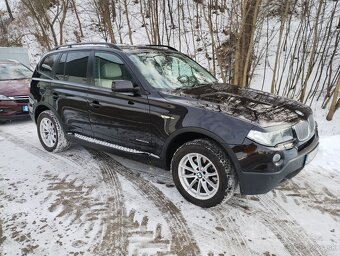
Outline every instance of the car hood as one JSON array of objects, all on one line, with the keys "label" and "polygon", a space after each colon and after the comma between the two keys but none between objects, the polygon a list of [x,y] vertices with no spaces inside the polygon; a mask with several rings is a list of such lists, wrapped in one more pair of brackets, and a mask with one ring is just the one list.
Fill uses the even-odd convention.
[{"label": "car hood", "polygon": [[11,96],[28,96],[29,94],[29,81],[26,79],[22,80],[6,80],[4,81],[0,80],[0,95]]},{"label": "car hood", "polygon": [[171,92],[167,92],[165,97],[170,100],[181,101],[185,102],[190,105],[227,114],[237,118],[245,120],[264,128],[276,126],[282,126],[294,124],[301,120],[306,120],[312,112],[309,107],[294,100],[257,90],[224,84],[211,84],[198,87],[183,89],[178,89]]}]

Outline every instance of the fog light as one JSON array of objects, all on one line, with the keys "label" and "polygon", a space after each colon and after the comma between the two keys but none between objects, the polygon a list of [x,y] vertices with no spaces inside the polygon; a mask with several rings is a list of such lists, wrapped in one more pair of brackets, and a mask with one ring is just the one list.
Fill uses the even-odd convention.
[{"label": "fog light", "polygon": [[281,155],[277,153],[276,154],[275,153],[273,157],[273,161],[275,164],[278,163],[281,159]]}]

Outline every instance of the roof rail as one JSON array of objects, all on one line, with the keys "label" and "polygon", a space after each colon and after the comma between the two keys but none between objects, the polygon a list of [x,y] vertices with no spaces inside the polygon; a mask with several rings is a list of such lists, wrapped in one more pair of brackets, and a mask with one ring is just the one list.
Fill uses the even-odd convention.
[{"label": "roof rail", "polygon": [[153,44],[149,44],[147,45],[143,45],[146,46],[157,47],[161,47],[176,51],[179,51],[175,48],[167,45],[161,45]]},{"label": "roof rail", "polygon": [[52,49],[55,50],[56,50],[64,48],[69,48],[85,46],[102,46],[116,49],[121,50],[116,44],[101,42],[97,42],[99,43],[83,43],[67,44],[58,46]]}]

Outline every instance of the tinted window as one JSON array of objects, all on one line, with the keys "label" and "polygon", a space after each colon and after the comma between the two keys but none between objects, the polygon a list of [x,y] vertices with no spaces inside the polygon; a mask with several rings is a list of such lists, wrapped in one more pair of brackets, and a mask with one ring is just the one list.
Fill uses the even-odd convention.
[{"label": "tinted window", "polygon": [[85,84],[87,83],[87,68],[89,56],[90,52],[85,52],[77,51],[75,52],[70,52],[67,54],[64,80],[66,81]]},{"label": "tinted window", "polygon": [[111,88],[112,81],[117,80],[128,80],[132,81],[132,78],[121,59],[117,56],[111,53],[97,52],[95,55],[95,85],[101,87],[107,88]]},{"label": "tinted window", "polygon": [[52,71],[57,59],[58,55],[58,53],[54,54],[53,54],[46,56],[41,65],[39,69],[40,73],[41,73],[46,76],[50,78],[52,77]]},{"label": "tinted window", "polygon": [[57,65],[56,64],[55,78],[58,80],[64,80],[64,78],[65,66],[67,53],[63,53]]}]

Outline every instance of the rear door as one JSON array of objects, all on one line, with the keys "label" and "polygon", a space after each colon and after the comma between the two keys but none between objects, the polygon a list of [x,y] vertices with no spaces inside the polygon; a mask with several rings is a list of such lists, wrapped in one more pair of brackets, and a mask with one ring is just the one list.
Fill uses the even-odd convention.
[{"label": "rear door", "polygon": [[93,135],[89,119],[89,105],[87,99],[87,94],[90,81],[89,66],[89,59],[92,51],[76,50],[78,51],[68,51],[61,54],[58,62],[55,68],[54,77],[51,95],[53,103],[66,128],[68,133],[76,133],[92,137]]},{"label": "rear door", "polygon": [[95,138],[104,141],[127,148],[139,150],[140,151],[149,152],[151,139],[150,130],[149,105],[147,94],[135,95],[132,93],[113,93],[111,87],[113,80],[130,80],[136,87],[138,84],[128,68],[120,57],[113,52],[97,51],[94,57],[94,65],[93,70],[94,78],[92,82],[93,87],[89,89],[89,98],[90,120]]}]

